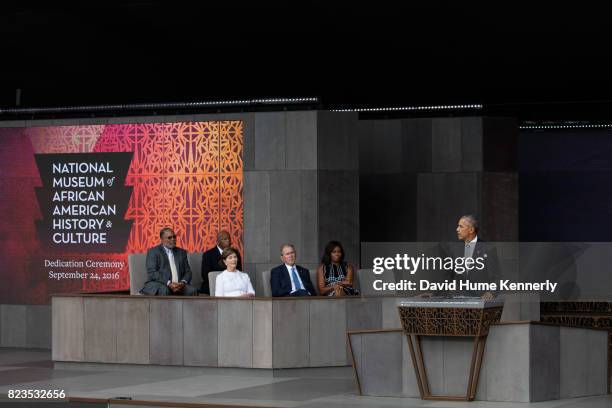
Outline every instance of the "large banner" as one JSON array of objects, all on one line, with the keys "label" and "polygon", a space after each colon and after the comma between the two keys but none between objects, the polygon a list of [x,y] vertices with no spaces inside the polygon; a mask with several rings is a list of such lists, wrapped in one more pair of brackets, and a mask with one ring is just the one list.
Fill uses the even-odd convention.
[{"label": "large banner", "polygon": [[46,304],[51,293],[120,291],[129,289],[128,254],[142,252],[159,243],[159,230],[169,225],[177,234],[177,245],[190,252],[203,251],[214,246],[218,229],[229,230],[234,245],[242,252],[243,211],[242,198],[243,174],[243,123],[239,121],[213,121],[208,122],[57,126],[0,129],[3,147],[0,153],[0,276],[0,303]]}]

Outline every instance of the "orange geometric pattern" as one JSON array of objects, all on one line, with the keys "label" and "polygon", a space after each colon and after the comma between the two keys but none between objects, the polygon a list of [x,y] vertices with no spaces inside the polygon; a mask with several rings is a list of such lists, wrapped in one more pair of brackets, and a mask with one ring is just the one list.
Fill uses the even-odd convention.
[{"label": "orange geometric pattern", "polygon": [[106,125],[89,125],[87,126],[58,126],[25,128],[25,133],[29,138],[32,144],[35,153],[83,153],[92,151],[98,139]]},{"label": "orange geometric pattern", "polygon": [[[134,152],[125,184],[133,188],[125,219],[133,220],[125,254],[99,254],[106,259],[127,260],[127,253],[145,252],[149,248],[159,244],[159,232],[162,227],[171,226],[178,235],[177,245],[191,252],[203,251],[215,245],[217,231],[224,228],[230,232],[234,246],[243,254],[243,158],[243,121],[209,121],[198,122],[127,124],[26,128],[26,132],[36,153]],[[78,282],[85,291],[125,289],[130,286],[126,268],[118,282]],[[75,254],[75,259],[91,257],[97,254]]]},{"label": "orange geometric pattern", "polygon": [[243,210],[242,192],[243,180],[242,175],[243,123],[239,121],[215,121],[209,122],[137,124],[131,125],[107,125],[93,151],[133,151],[134,155],[125,184],[133,186],[133,193],[125,218],[134,220],[126,252],[142,252],[159,243],[159,229],[169,225],[178,233],[178,245],[190,252],[203,251],[214,245],[217,231],[222,228],[230,231],[235,246],[242,252]]}]

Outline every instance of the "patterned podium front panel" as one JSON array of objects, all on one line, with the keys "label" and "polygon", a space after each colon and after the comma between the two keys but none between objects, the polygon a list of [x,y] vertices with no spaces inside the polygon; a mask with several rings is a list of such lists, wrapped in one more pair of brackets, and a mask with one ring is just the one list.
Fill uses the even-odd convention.
[{"label": "patterned podium front panel", "polygon": [[422,307],[399,306],[400,321],[406,334],[435,336],[482,336],[487,335],[491,324],[498,322],[501,317],[503,306],[499,306],[479,309],[475,308],[431,307]]}]

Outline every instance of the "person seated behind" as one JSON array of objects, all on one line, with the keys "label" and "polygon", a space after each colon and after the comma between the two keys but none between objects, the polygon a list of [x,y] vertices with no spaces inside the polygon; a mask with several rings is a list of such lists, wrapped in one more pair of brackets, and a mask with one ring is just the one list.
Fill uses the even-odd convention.
[{"label": "person seated behind", "polygon": [[316,294],[315,290],[311,282],[308,269],[302,267],[296,264],[296,254],[295,247],[291,244],[283,244],[281,247],[281,260],[283,264],[276,267],[271,270],[271,276],[270,280],[273,297],[296,296],[311,296]]},{"label": "person seated behind", "polygon": [[[223,271],[225,268],[221,261],[221,255],[224,249],[231,247],[232,243],[231,237],[228,231],[222,230],[217,233],[217,242],[215,246],[203,253],[201,265],[201,269],[202,285],[201,283],[200,293],[208,295],[210,294],[209,282],[208,277],[208,273],[214,271]],[[242,269],[240,254],[237,253],[238,258],[237,265],[237,271]]]},{"label": "person seated behind", "polygon": [[225,267],[225,270],[218,275],[216,279],[214,295],[220,297],[255,297],[255,292],[250,281],[248,274],[241,272],[237,269],[238,259],[238,251],[231,247],[224,249],[221,255],[220,264]]},{"label": "person seated behind", "polygon": [[322,257],[321,264],[317,269],[317,284],[321,295],[333,296],[358,295],[359,291],[353,288],[353,283],[354,269],[352,265],[348,264],[344,261],[344,251],[340,242],[336,241],[330,241],[326,246]]},{"label": "person seated behind", "polygon": [[187,258],[187,252],[180,248],[176,247],[176,235],[171,228],[165,227],[160,232],[160,237],[161,241],[160,245],[152,248],[147,251],[146,259],[147,279],[141,293],[147,295],[158,295],[165,296],[174,295],[197,296],[199,291],[194,287],[190,285],[192,273]]}]

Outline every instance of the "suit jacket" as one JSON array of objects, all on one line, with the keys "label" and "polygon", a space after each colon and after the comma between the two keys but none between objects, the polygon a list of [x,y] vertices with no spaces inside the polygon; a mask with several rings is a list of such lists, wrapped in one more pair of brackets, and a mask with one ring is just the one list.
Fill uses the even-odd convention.
[{"label": "suit jacket", "polygon": [[[146,258],[147,282],[157,282],[166,285],[168,281],[172,280],[172,275],[168,255],[161,244],[148,250]],[[188,285],[191,281],[192,273],[187,258],[187,252],[181,248],[175,247],[173,250],[174,258],[179,281],[185,281]]]},{"label": "suit jacket", "polygon": [[[209,272],[218,271],[224,271],[226,268],[220,265],[221,255],[216,245],[214,247],[203,253],[201,265],[201,272],[202,282],[200,290],[200,293],[206,294],[210,294],[208,275]],[[240,254],[238,254],[238,259],[237,268],[239,271],[243,271],[242,267]]]},{"label": "suit jacket", "polygon": [[[291,293],[292,287],[289,272],[284,264],[276,267],[271,270],[271,281],[272,297],[280,297],[287,296]],[[296,269],[305,289],[312,295],[317,295],[310,278],[309,270],[298,265],[295,265]]]},{"label": "suit jacket", "polygon": [[[488,242],[484,242],[479,236],[472,254],[472,259],[481,258],[484,265],[483,269],[479,270],[475,268],[462,274],[458,274],[452,271],[449,272],[446,278],[459,281],[468,280],[472,282],[485,282],[489,283],[494,282],[499,284],[500,275],[498,255],[495,246]],[[446,256],[450,256],[456,258],[460,258],[464,256],[465,245],[463,242],[451,243],[451,247]],[[459,294],[471,296],[478,296],[482,294],[481,292],[464,291]]]}]

